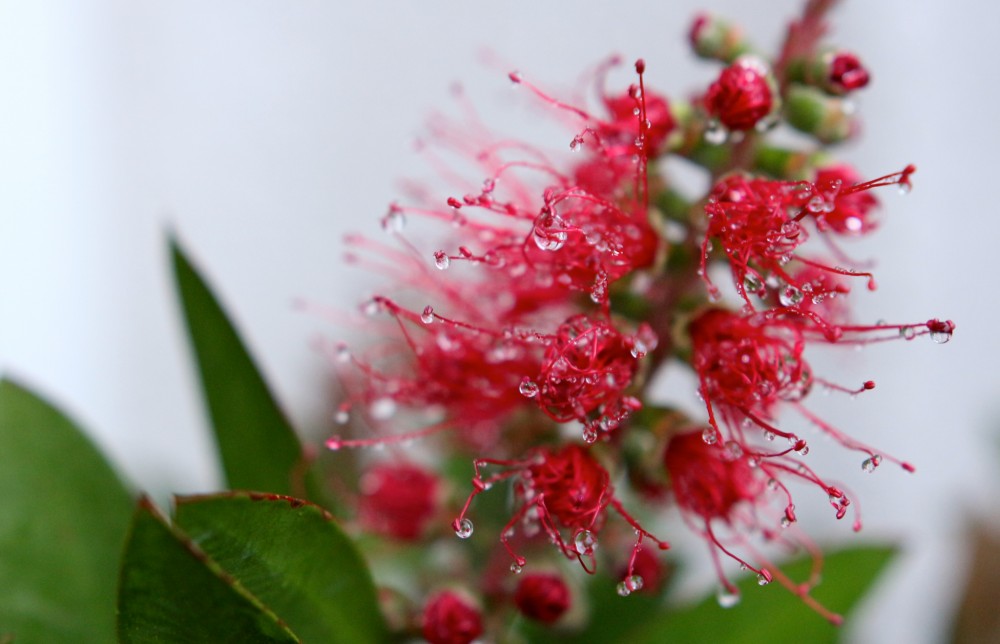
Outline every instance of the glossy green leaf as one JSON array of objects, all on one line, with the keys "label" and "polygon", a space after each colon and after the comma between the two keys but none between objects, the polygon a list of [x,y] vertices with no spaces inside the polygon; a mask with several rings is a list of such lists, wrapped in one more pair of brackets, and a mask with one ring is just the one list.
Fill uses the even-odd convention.
[{"label": "glossy green leaf", "polygon": [[180,530],[169,525],[147,499],[142,499],[137,508],[122,563],[118,608],[118,636],[122,643],[173,643],[196,642],[231,643],[298,642],[298,638],[258,599],[202,551]]},{"label": "glossy green leaf", "polygon": [[176,522],[200,548],[246,588],[271,608],[306,642],[377,642],[385,639],[386,635],[371,576],[354,546],[341,531],[328,513],[315,505],[286,497],[244,493],[182,498],[177,501]]},{"label": "glossy green leaf", "polygon": [[297,436],[269,389],[240,337],[210,289],[175,240],[171,244],[174,271],[189,335],[197,361],[203,390],[229,488],[314,497],[313,487]]},{"label": "glossy green leaf", "polygon": [[129,521],[131,502],[125,488],[99,452],[65,415],[22,387],[8,380],[0,380],[0,642],[11,634],[18,644],[65,642],[105,642],[114,640],[114,614],[117,563]]},{"label": "glossy green leaf", "polygon": [[[722,609],[714,597],[707,598],[691,609],[666,611],[657,619],[634,628],[624,624],[619,632],[625,635],[620,640],[634,643],[687,642],[711,642],[721,644],[754,643],[784,644],[837,642],[841,630],[818,615],[776,581],[765,587],[759,587],[754,577],[739,582],[742,598],[737,607]],[[825,556],[823,582],[811,593],[823,606],[846,615],[864,595],[892,559],[895,551],[885,547],[862,547],[830,553]],[[805,559],[781,567],[791,579],[805,579],[812,560]]]}]

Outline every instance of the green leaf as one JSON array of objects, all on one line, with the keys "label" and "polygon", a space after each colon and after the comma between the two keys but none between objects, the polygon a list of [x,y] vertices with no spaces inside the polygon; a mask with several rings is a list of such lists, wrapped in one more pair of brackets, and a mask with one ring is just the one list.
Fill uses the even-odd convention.
[{"label": "green leaf", "polygon": [[159,642],[169,643],[196,642],[299,642],[298,638],[273,612],[201,550],[178,528],[170,526],[148,499],[144,498],[138,503],[122,563],[118,607],[118,640],[125,643]]},{"label": "green leaf", "polygon": [[251,592],[269,606],[307,642],[375,642],[385,640],[386,634],[370,574],[354,546],[336,525],[329,514],[317,506],[287,497],[244,493],[178,498],[175,521],[199,547]]},{"label": "green leaf", "polygon": [[20,644],[35,642],[106,642],[114,640],[114,611],[117,563],[129,521],[131,501],[121,482],[94,446],[66,416],[24,388],[6,379],[0,381],[0,642],[10,635]]},{"label": "green leaf", "polygon": [[[690,609],[665,612],[657,619],[630,630],[624,624],[621,631],[628,634],[620,640],[632,643],[685,642],[709,642],[724,644],[767,642],[773,644],[810,642],[811,643],[836,642],[841,631],[810,609],[798,598],[784,589],[776,580],[766,587],[759,587],[754,576],[739,582],[742,598],[737,607],[722,609],[714,597],[709,597]],[[862,547],[825,554],[823,582],[811,593],[821,604],[844,615],[860,600],[894,556],[896,550],[886,547]],[[805,579],[808,575],[811,559],[806,558],[781,567],[791,579]]]},{"label": "green leaf", "polygon": [[255,365],[242,340],[208,286],[175,240],[171,240],[171,248],[175,277],[206,400],[228,485],[232,488],[254,490],[315,498],[313,485],[298,438]]}]

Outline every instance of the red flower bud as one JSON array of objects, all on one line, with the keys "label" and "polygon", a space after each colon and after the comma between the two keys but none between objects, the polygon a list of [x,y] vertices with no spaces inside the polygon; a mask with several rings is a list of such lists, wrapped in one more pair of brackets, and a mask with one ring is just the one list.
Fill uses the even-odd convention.
[{"label": "red flower bud", "polygon": [[870,74],[856,55],[846,52],[837,52],[829,63],[828,86],[839,93],[845,93],[865,87],[870,79]]},{"label": "red flower bud", "polygon": [[754,128],[760,120],[772,112],[775,102],[773,95],[772,85],[767,76],[767,70],[754,59],[741,58],[723,70],[720,76],[709,88],[704,97],[705,108],[709,115],[717,119],[722,125],[731,130],[749,130]]},{"label": "red flower bud", "polygon": [[469,644],[483,633],[482,620],[479,611],[468,604],[455,592],[443,591],[432,598],[424,608],[422,634],[430,644]]},{"label": "red flower bud", "polygon": [[402,540],[417,539],[436,510],[438,482],[436,476],[411,463],[380,463],[369,469],[361,478],[359,510],[360,520],[367,529]]},{"label": "red flower bud", "polygon": [[555,622],[566,612],[570,605],[570,595],[569,590],[562,578],[553,574],[530,574],[521,579],[516,591],[514,599],[518,608],[525,616],[546,624],[551,624]]}]

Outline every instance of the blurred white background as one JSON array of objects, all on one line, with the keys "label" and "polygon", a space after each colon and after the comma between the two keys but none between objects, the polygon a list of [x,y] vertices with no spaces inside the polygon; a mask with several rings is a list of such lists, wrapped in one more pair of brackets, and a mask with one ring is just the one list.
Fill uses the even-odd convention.
[{"label": "blurred white background", "polygon": [[[647,83],[669,95],[683,96],[712,79],[718,68],[691,58],[684,36],[696,9],[706,8],[742,23],[761,46],[773,50],[798,0],[637,2],[404,2],[131,1],[36,2],[0,1],[0,370],[40,389],[73,413],[137,488],[203,492],[218,481],[168,272],[165,233],[174,229],[211,279],[298,427],[322,426],[329,410],[324,359],[309,344],[318,336],[336,337],[341,331],[292,308],[295,298],[344,307],[366,295],[356,278],[343,270],[341,236],[351,229],[377,234],[377,221],[398,191],[397,178],[421,172],[411,145],[431,108],[449,105],[449,85],[460,80],[489,123],[505,126],[532,114],[523,97],[513,98],[503,69],[482,65],[479,55],[486,47],[546,87],[568,87],[585,67],[613,52],[648,61]],[[873,73],[873,85],[859,96],[865,137],[841,153],[870,177],[916,162],[915,191],[905,198],[883,190],[884,226],[857,254],[878,256],[879,292],[859,296],[858,317],[911,321],[950,317],[959,325],[954,340],[942,348],[923,338],[840,355],[823,363],[846,383],[873,378],[879,387],[856,401],[832,397],[821,403],[826,417],[919,466],[913,477],[888,466],[863,479],[856,455],[830,457],[831,467],[851,470],[866,511],[865,537],[901,540],[906,551],[847,634],[852,642],[936,642],[942,638],[966,561],[961,543],[967,512],[988,513],[997,484],[998,344],[995,266],[1000,229],[992,198],[1000,143],[995,113],[1000,102],[995,37],[1000,5],[986,2],[847,1],[834,16],[833,40],[858,52]],[[816,532],[851,539],[817,498]]]}]

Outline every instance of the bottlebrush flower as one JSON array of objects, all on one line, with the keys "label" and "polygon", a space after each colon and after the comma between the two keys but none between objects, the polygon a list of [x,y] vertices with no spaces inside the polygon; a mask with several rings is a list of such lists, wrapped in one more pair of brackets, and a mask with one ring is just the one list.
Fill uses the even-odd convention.
[{"label": "bottlebrush flower", "polygon": [[[649,538],[663,550],[670,546],[643,529],[614,496],[609,474],[586,448],[571,444],[557,450],[546,448],[539,449],[527,460],[476,459],[473,489],[453,526],[458,537],[469,538],[473,531],[472,521],[466,516],[475,497],[498,482],[513,479],[517,509],[501,533],[500,540],[513,560],[511,569],[518,573],[527,561],[510,546],[510,539],[519,527],[529,538],[542,531],[565,557],[578,560],[587,572],[594,573],[598,538],[606,518],[606,510],[610,506],[636,531],[637,539],[632,554],[639,550],[644,539]],[[490,466],[501,467],[501,471],[484,478],[480,470]],[[630,565],[629,578],[634,574]]]},{"label": "bottlebrush flower", "polygon": [[360,478],[359,518],[363,526],[372,531],[402,540],[415,540],[421,536],[428,522],[436,512],[438,505],[438,479],[433,474],[414,464],[405,462],[395,463],[382,462],[370,467]]},{"label": "bottlebrush flower", "polygon": [[430,644],[469,644],[483,633],[482,619],[479,611],[468,603],[455,592],[443,591],[432,597],[426,604],[423,615],[422,634]]},{"label": "bottlebrush flower", "polygon": [[519,582],[514,597],[514,601],[521,613],[530,618],[546,624],[551,624],[557,621],[569,609],[571,600],[569,588],[560,576],[553,574],[527,574]]},{"label": "bottlebrush flower", "polygon": [[718,292],[706,274],[712,239],[717,239],[728,259],[737,290],[749,306],[754,307],[747,293],[760,293],[769,280],[775,280],[781,306],[796,307],[807,297],[828,296],[836,291],[821,292],[822,284],[797,277],[785,267],[793,261],[836,275],[867,277],[868,288],[874,290],[875,282],[871,273],[826,264],[797,251],[810,237],[803,220],[812,217],[821,231],[862,232],[872,228],[867,218],[874,204],[865,198],[866,191],[875,187],[896,184],[906,187],[915,168],[908,165],[903,171],[866,182],[845,185],[844,179],[850,177],[844,168],[829,170],[817,177],[816,182],[794,182],[763,179],[734,174],[720,180],[713,189],[704,208],[708,219],[708,226],[702,246],[702,274],[711,292]]},{"label": "bottlebrush flower", "polygon": [[[850,503],[842,491],[821,481],[803,464],[779,455],[765,455],[750,451],[735,450],[703,439],[706,433],[695,431],[673,435],[664,456],[664,465],[670,476],[674,498],[692,529],[703,536],[708,543],[716,572],[722,586],[719,596],[719,603],[727,608],[739,601],[739,591],[725,575],[719,553],[735,561],[743,568],[756,572],[758,585],[766,585],[776,578],[782,585],[831,622],[837,624],[842,622],[841,616],[829,610],[808,594],[818,582],[822,567],[822,555],[808,539],[792,540],[783,530],[768,524],[768,494],[783,496],[788,501],[780,518],[780,528],[787,529],[795,520],[794,506],[787,488],[778,478],[795,477],[823,487],[838,510],[838,518],[842,517]],[[750,542],[751,535],[761,535],[765,541],[779,541],[790,547],[803,546],[813,555],[813,567],[809,579],[803,584],[791,580]],[[750,556],[738,554],[737,548],[749,550]]]}]

